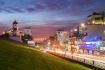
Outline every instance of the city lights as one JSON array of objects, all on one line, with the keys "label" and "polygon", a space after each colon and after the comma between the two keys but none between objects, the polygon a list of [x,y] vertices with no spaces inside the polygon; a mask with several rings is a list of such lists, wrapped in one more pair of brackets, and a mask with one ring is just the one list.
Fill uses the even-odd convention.
[{"label": "city lights", "polygon": [[[33,69],[40,70],[91,70],[105,70],[105,0],[21,0],[0,0],[0,48],[1,46],[0,53],[0,63],[1,61],[0,69],[9,70],[13,69],[14,70],[26,70],[24,69],[31,70],[35,70]],[[66,61],[71,60],[68,62]],[[31,48],[29,49],[26,48]]]},{"label": "city lights", "polygon": [[85,23],[81,23],[80,25],[81,27],[85,27]]},{"label": "city lights", "polygon": [[74,29],[75,33],[77,30],[78,29]]}]

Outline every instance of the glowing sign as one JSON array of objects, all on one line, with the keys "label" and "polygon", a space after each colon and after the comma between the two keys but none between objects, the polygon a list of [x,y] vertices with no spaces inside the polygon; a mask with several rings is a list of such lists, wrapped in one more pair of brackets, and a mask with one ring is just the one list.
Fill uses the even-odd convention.
[{"label": "glowing sign", "polygon": [[96,48],[102,47],[102,42],[98,41],[96,42],[86,42],[81,46],[88,49],[98,49]]},{"label": "glowing sign", "polygon": [[86,44],[100,44],[100,42],[86,42]]}]

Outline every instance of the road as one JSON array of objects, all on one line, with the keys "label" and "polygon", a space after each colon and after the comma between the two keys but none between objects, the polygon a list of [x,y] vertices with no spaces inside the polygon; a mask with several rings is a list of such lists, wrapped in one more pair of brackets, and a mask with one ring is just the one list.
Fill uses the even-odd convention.
[{"label": "road", "polygon": [[105,70],[105,57],[99,56],[95,56],[83,54],[72,54],[69,52],[62,51],[58,49],[54,50],[47,50],[49,49],[45,50],[53,53],[56,54],[58,54],[67,58],[69,58],[83,63],[93,66],[100,68]]}]

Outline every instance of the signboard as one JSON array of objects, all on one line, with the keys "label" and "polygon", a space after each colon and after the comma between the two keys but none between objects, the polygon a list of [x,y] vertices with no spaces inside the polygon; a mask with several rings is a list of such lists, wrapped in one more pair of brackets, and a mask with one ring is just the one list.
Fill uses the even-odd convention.
[{"label": "signboard", "polygon": [[86,43],[82,44],[82,48],[83,47],[86,49],[100,49],[98,48],[102,47],[102,42],[84,42]]}]

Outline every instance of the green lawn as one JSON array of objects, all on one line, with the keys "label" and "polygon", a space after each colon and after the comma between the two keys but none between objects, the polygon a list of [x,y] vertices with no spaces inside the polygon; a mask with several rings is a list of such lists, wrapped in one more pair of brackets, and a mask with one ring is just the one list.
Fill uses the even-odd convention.
[{"label": "green lawn", "polygon": [[28,48],[25,46],[21,44],[15,42],[3,40],[0,40],[0,70],[92,70],[88,68],[81,65],[70,62],[67,61],[60,58],[56,57],[55,56],[40,52],[40,51]]}]

